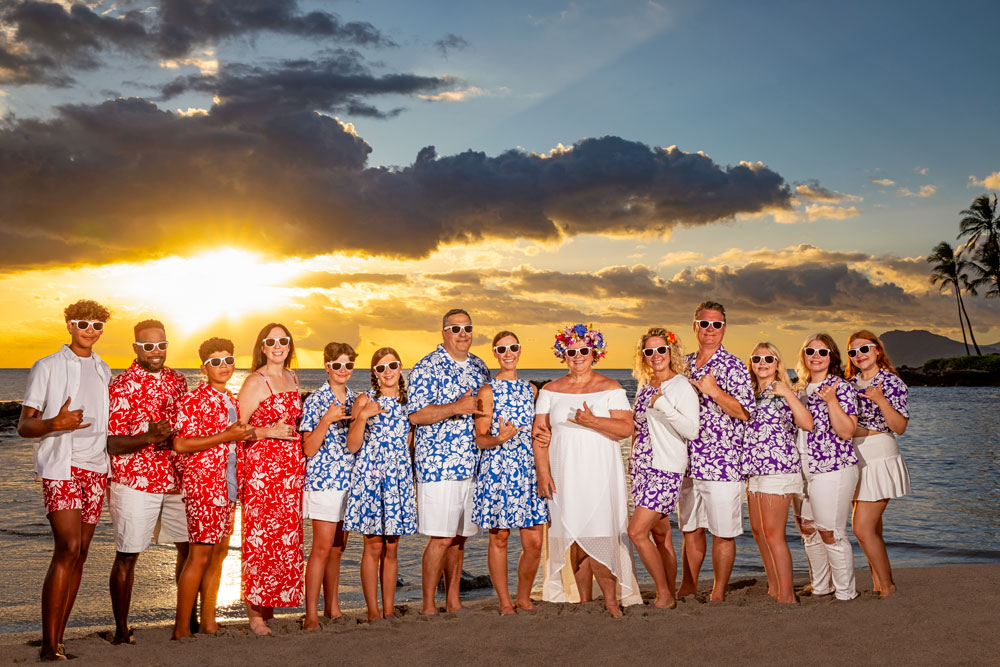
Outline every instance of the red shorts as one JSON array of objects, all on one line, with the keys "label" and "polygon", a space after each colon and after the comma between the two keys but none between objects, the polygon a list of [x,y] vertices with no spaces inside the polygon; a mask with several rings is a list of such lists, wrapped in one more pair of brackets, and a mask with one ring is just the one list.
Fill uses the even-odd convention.
[{"label": "red shorts", "polygon": [[82,514],[82,522],[96,525],[100,520],[108,474],[95,472],[71,466],[71,480],[59,480],[43,479],[43,496],[46,513],[64,510],[80,510]]},{"label": "red shorts", "polygon": [[189,497],[184,499],[189,541],[192,543],[217,544],[225,537],[232,535],[233,531],[235,504],[230,502],[222,506],[202,502]]}]

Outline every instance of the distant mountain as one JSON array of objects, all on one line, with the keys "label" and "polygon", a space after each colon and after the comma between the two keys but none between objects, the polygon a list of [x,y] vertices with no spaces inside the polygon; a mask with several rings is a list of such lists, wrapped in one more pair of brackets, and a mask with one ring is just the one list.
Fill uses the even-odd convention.
[{"label": "distant mountain", "polygon": [[[883,333],[880,337],[893,364],[899,366],[919,367],[927,360],[935,358],[947,358],[967,355],[965,345],[961,342],[924,330],[916,330],[908,331],[894,330]],[[990,345],[980,345],[980,350],[984,353],[1000,353],[1000,342]],[[970,342],[969,348],[973,355],[975,352]]]}]

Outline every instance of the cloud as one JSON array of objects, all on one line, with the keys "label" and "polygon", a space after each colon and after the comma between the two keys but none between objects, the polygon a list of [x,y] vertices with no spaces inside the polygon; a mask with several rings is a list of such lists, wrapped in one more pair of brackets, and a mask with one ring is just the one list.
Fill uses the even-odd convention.
[{"label": "cloud", "polygon": [[895,185],[895,181],[888,178],[883,178],[879,179],[873,179],[872,182],[885,187],[889,187]]},{"label": "cloud", "polygon": [[969,187],[978,187],[994,189],[1000,189],[1000,171],[998,171],[988,175],[982,179],[978,179],[973,175],[969,175]]},{"label": "cloud", "polygon": [[672,266],[683,264],[690,264],[696,262],[704,257],[703,253],[690,251],[680,251],[668,253],[662,257],[658,265],[659,267]]},{"label": "cloud", "polygon": [[794,192],[796,196],[803,199],[812,200],[828,203],[836,203],[844,201],[848,201],[853,202],[862,201],[862,197],[843,193],[821,186],[815,179],[807,182],[796,185]]},{"label": "cloud", "polygon": [[461,36],[452,33],[448,33],[442,38],[434,42],[434,46],[438,49],[443,56],[447,57],[449,51],[454,50],[463,50],[469,47],[469,42]]},{"label": "cloud", "polygon": [[897,191],[901,196],[908,197],[928,198],[934,195],[937,190],[937,186],[929,184],[927,185],[920,186],[919,190],[915,192],[905,187],[900,187]]},{"label": "cloud", "polygon": [[[349,125],[322,113],[295,110],[311,95],[325,104],[352,104],[332,93],[289,90],[276,80],[272,107],[251,105],[268,86],[219,87],[220,102],[203,114],[184,115],[163,110],[148,100],[137,98],[56,107],[51,119],[5,119],[0,125],[0,171],[8,175],[0,183],[0,260],[16,267],[40,262],[97,261],[154,256],[220,242],[274,252],[302,253],[304,248],[417,259],[440,247],[497,238],[551,242],[579,234],[663,235],[679,225],[705,225],[727,220],[738,214],[788,206],[791,196],[782,176],[757,162],[722,167],[703,154],[658,148],[612,136],[584,140],[544,155],[512,149],[493,157],[474,151],[439,157],[433,147],[423,148],[409,166],[394,169],[366,167],[371,148]],[[262,84],[269,72],[251,68],[238,72]],[[218,76],[231,75],[224,66]],[[45,253],[33,250],[46,243]]]},{"label": "cloud", "polygon": [[806,216],[810,222],[822,219],[841,220],[851,218],[859,215],[859,211],[855,206],[843,207],[828,205],[813,204],[805,207]]},{"label": "cloud", "polygon": [[921,167],[917,166],[918,167],[914,167],[914,170],[917,174],[926,176],[929,171],[929,168],[925,167]]},{"label": "cloud", "polygon": [[495,93],[476,86],[471,86],[462,90],[446,91],[435,94],[422,94],[418,95],[419,98],[429,101],[435,101],[456,102],[481,97],[492,97],[501,94],[506,94],[510,91],[507,89],[501,89],[500,93]]}]

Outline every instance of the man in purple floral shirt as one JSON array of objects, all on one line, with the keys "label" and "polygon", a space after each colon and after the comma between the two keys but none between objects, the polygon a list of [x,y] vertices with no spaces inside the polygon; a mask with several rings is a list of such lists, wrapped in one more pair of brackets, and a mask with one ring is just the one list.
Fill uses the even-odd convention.
[{"label": "man in purple floral shirt", "polygon": [[715,576],[711,601],[723,601],[735,558],[735,537],[742,534],[742,422],[748,420],[755,401],[747,365],[721,345],[726,329],[725,307],[718,303],[706,300],[697,307],[693,327],[699,345],[698,351],[687,356],[690,381],[699,392],[700,406],[700,429],[698,437],[689,443],[689,466],[678,500],[679,525],[683,535],[683,578],[678,597],[696,593],[699,573],[706,553],[706,528],[712,535],[712,562]]}]

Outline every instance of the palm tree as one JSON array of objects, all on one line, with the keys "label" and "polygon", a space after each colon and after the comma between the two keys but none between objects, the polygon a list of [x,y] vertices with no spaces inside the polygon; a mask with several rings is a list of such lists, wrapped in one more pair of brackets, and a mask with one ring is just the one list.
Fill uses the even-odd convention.
[{"label": "palm tree", "polygon": [[[998,215],[996,194],[991,198],[985,194],[975,198],[969,208],[961,211],[960,215],[964,216],[960,221],[960,230],[959,239],[965,236],[969,238],[967,247],[976,249],[975,260],[984,264],[987,274],[989,265],[1000,253],[1000,215]],[[980,276],[979,283],[983,285],[992,279],[994,283],[993,292],[1000,290],[1000,275],[995,274]],[[979,243],[981,237],[985,237],[984,242]]]},{"label": "palm tree", "polygon": [[984,244],[979,250],[974,260],[968,263],[968,267],[976,277],[966,281],[966,290],[976,296],[980,288],[986,288],[984,298],[1000,298],[1000,253],[989,244]]},{"label": "palm tree", "polygon": [[[958,307],[960,324],[967,354],[970,354],[966,332],[966,321],[977,355],[982,355],[973,335],[971,322],[965,309],[962,297],[962,287],[970,287],[966,274],[968,267],[966,262],[957,256],[952,246],[946,242],[940,242],[925,260],[933,265],[930,280],[932,284],[939,285],[939,289],[943,291],[948,288],[953,288],[956,296]],[[963,323],[963,314],[966,319]]]}]

